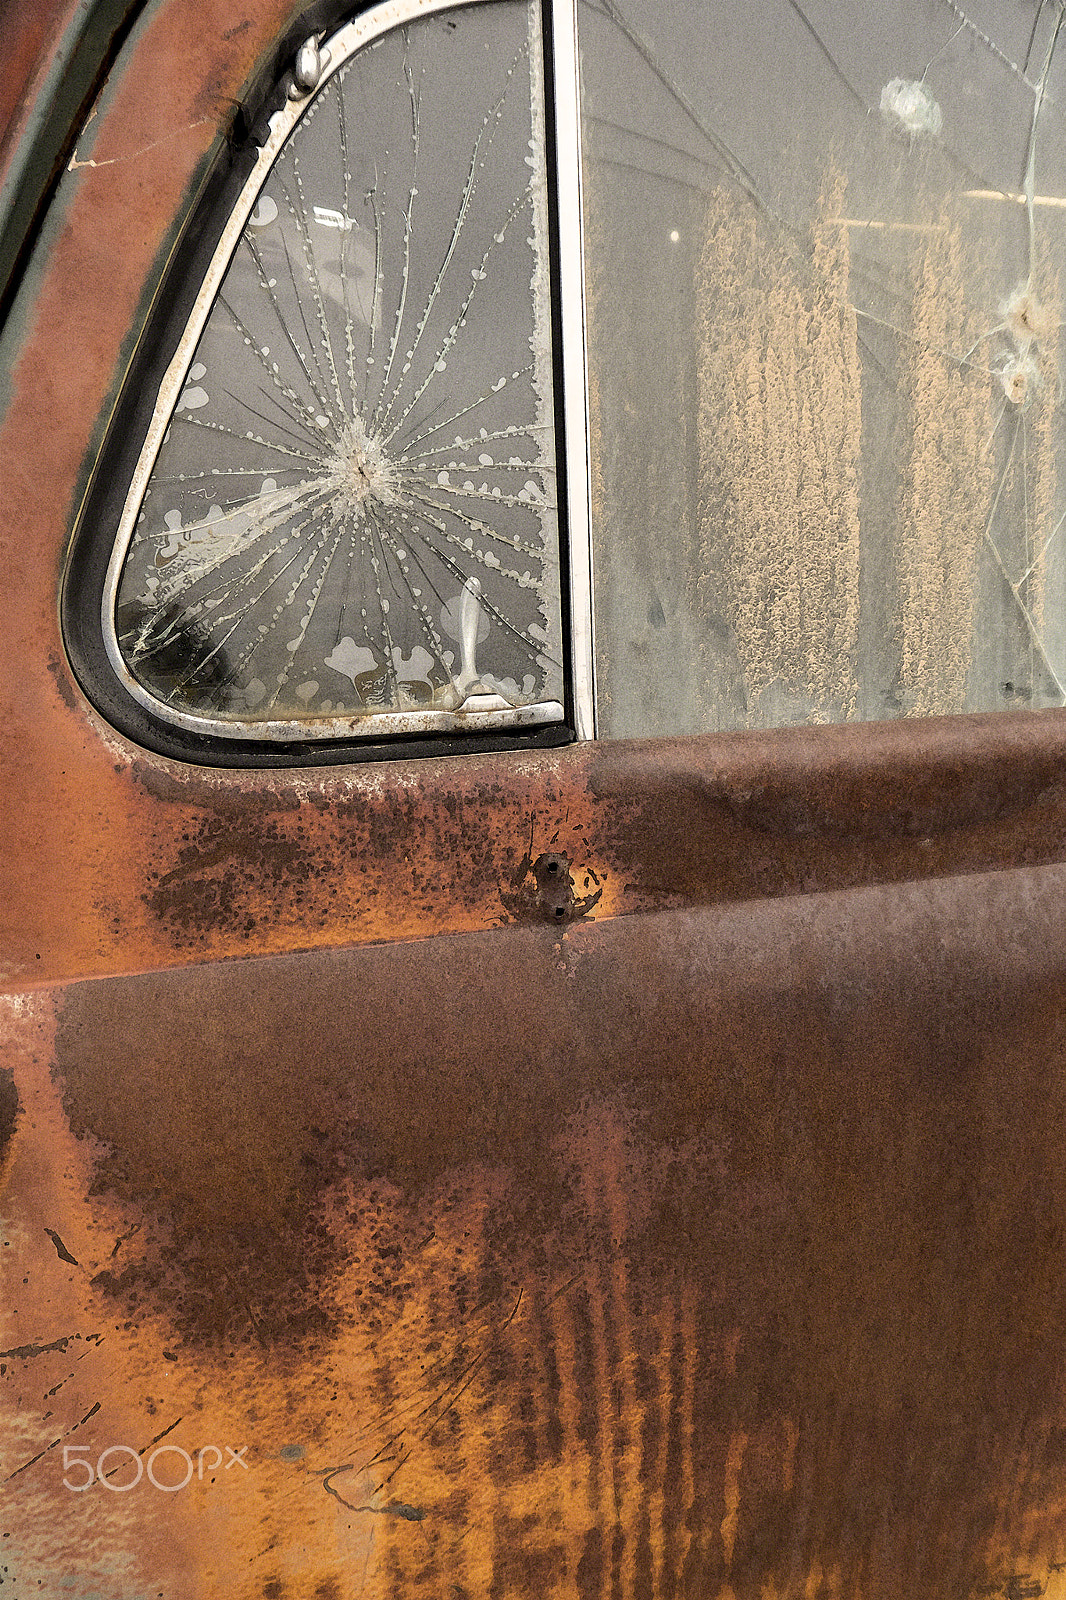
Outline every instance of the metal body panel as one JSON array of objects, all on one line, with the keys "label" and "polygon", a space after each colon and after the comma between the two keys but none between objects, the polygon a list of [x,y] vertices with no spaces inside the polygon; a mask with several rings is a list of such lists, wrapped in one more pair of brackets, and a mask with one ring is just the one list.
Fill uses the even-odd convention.
[{"label": "metal body panel", "polygon": [[0,193],[0,314],[6,309],[36,225],[40,222],[49,188],[59,171],[125,28],[138,6],[138,0],[107,0],[106,4],[86,5],[73,0],[7,0],[0,10],[0,33],[5,43],[5,73],[0,95]]},{"label": "metal body panel", "polygon": [[1063,1510],[1063,874],[1066,855],[1066,712],[948,719],[267,772],[192,768],[140,750],[105,727],[83,699],[63,655],[56,600],[67,546],[100,439],[175,234],[247,84],[262,77],[296,12],[275,0],[165,0],[145,13],[66,176],[4,336],[10,388],[0,427],[4,819],[0,887],[5,1213],[3,1577],[14,1595],[347,1600],[348,1595],[590,1596],[1059,1596],[1066,1591]]},{"label": "metal body panel", "polygon": [[[1056,1588],[1062,1553],[1063,1008],[1059,868],[587,924],[453,936],[409,945],[238,962],[72,986],[9,1004],[7,1035],[23,1109],[8,1159],[8,1277],[20,1308],[3,1356],[10,1415],[5,1525],[23,1583],[50,1574],[54,1592],[187,1596],[720,1594],[958,1595],[999,1591],[1010,1573]],[[81,1446],[123,1485],[139,1459],[170,1485],[213,1443],[206,1476],[169,1495],[145,1480],[123,1496],[64,1467],[63,1447]]]}]

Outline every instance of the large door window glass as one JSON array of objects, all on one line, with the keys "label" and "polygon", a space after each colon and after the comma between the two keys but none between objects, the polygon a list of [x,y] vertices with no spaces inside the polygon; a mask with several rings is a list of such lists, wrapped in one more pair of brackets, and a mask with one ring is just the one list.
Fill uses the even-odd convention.
[{"label": "large door window glass", "polygon": [[827,0],[771,0],[755,7],[717,0],[589,0],[581,8],[599,705],[601,731],[617,735],[1061,706],[1066,698],[1066,521],[1061,328],[1066,242],[1066,28],[1059,2],[905,0],[886,8]]}]

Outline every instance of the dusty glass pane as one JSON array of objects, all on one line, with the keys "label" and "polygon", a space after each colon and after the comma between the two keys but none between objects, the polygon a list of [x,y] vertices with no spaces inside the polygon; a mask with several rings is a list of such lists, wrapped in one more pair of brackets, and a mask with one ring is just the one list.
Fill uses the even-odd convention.
[{"label": "dusty glass pane", "polygon": [[562,697],[559,560],[555,486],[546,190],[538,8],[521,3],[472,7],[424,18],[361,49],[327,84],[291,133],[248,218],[186,375],[145,493],[119,584],[115,616],[119,651],[135,684],[176,717],[299,736],[359,731],[389,713],[401,731],[476,712],[505,713],[538,703],[549,720]]},{"label": "dusty glass pane", "polygon": [[768,0],[759,7],[715,0],[581,0],[599,716],[605,734],[623,735],[1063,705],[1066,680],[1066,487],[1060,358],[1061,289],[1066,256],[1066,31],[1058,0],[898,0],[888,8],[841,0]]}]

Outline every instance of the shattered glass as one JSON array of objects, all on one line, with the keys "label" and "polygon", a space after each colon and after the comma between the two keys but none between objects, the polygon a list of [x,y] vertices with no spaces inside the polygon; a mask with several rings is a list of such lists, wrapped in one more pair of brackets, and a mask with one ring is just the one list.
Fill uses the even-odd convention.
[{"label": "shattered glass", "polygon": [[563,692],[559,547],[555,470],[543,88],[539,8],[520,1],[446,11],[398,28],[365,46],[329,78],[288,138],[254,203],[186,374],[140,507],[116,591],[115,631],[122,662],[139,690],[175,720],[301,737],[363,731],[450,726],[471,713],[560,718]]},{"label": "shattered glass", "polygon": [[1066,238],[1066,28],[1061,0],[898,0],[888,8],[825,0],[768,0],[758,6],[703,0],[580,0],[599,729],[618,736],[1058,706],[1066,704],[1066,501],[1061,330]]}]

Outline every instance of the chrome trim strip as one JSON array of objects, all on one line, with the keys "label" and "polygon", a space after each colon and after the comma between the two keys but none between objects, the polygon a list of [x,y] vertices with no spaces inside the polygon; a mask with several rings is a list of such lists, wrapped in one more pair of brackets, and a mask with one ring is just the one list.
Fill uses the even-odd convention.
[{"label": "chrome trim strip", "polygon": [[576,0],[551,0],[557,164],[557,205],[560,235],[560,281],[564,410],[564,451],[567,486],[574,714],[576,736],[580,741],[595,738],[594,612],[588,393],[585,336],[585,289],[581,174],[580,87]]},{"label": "chrome trim strip", "polygon": [[[555,700],[501,709],[497,695],[472,695],[453,711],[387,712],[369,710],[361,714],[332,718],[327,715],[295,721],[276,720],[253,723],[190,716],[167,709],[172,719],[201,733],[260,742],[322,740],[349,740],[356,736],[375,741],[413,733],[440,736],[453,733],[494,732],[560,723],[566,718],[563,705]],[[160,704],[148,696],[145,701],[157,712]],[[491,701],[491,709],[479,709],[478,701]]]}]

